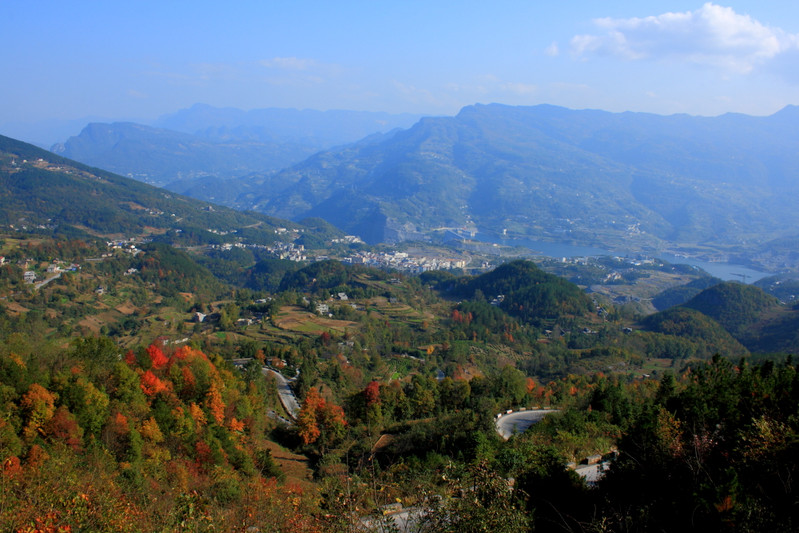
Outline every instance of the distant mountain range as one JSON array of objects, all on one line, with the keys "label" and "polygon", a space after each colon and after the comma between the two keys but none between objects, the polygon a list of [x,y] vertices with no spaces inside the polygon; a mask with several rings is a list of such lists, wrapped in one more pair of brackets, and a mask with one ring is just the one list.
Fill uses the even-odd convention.
[{"label": "distant mountain range", "polygon": [[238,205],[289,218],[320,216],[373,242],[415,237],[448,227],[475,228],[483,232],[604,246],[623,250],[677,248],[726,254],[735,249],[765,254],[761,244],[779,237],[793,243],[799,215],[792,202],[799,189],[799,108],[789,107],[770,117],[727,115],[713,118],[570,110],[552,106],[518,107],[479,105],[465,108],[455,117],[425,118],[411,128],[374,143],[364,143],[318,154],[280,173],[243,185],[250,194],[239,198]]},{"label": "distant mountain range", "polygon": [[374,133],[383,133],[398,128],[408,128],[420,119],[421,115],[408,113],[396,114],[381,112],[338,110],[323,111],[306,109],[302,110],[278,108],[257,109],[245,111],[234,108],[218,108],[203,104],[196,104],[190,108],[160,117],[152,125],[157,127],[219,140],[241,140],[283,142],[287,141],[326,148],[359,140]]},{"label": "distant mountain range", "polygon": [[70,138],[65,144],[53,146],[52,151],[60,155],[161,187],[173,182],[187,182],[197,179],[211,177],[222,179],[244,175],[255,171],[276,170],[305,158],[317,151],[315,147],[288,142],[267,142],[255,140],[228,140],[210,139],[196,135],[132,123],[92,123],[85,127],[78,136]]},{"label": "distant mountain range", "polygon": [[356,141],[371,134],[409,127],[419,119],[419,115],[347,111],[325,111],[282,109],[263,109],[244,111],[232,108],[218,108],[200,104],[160,118],[152,126],[127,122],[115,123],[90,123],[79,134],[51,147],[52,151],[69,158],[159,186],[177,183],[171,189],[179,192],[193,181],[210,177],[223,180],[255,172],[274,171],[298,162],[321,150]]},{"label": "distant mountain range", "polygon": [[[494,104],[465,107],[456,117],[425,117],[407,129],[366,137],[358,142],[319,152],[278,172],[279,156],[269,157],[254,144],[240,151],[249,164],[224,172],[199,163],[219,153],[196,143],[196,156],[168,146],[184,146],[187,142],[161,143],[161,151],[140,140],[135,161],[153,157],[153,167],[165,167],[182,157],[198,162],[194,179],[171,184],[170,189],[233,206],[297,220],[310,216],[320,217],[373,243],[453,235],[474,232],[592,245],[624,251],[682,250],[728,260],[740,254],[774,268],[786,267],[794,260],[799,239],[799,211],[793,205],[799,189],[799,108],[790,106],[767,118],[730,114],[712,118],[681,115],[668,116],[567,109],[553,106],[515,107]],[[220,150],[230,136],[266,144],[268,136],[250,124],[213,118],[224,110],[194,109],[165,119],[161,125],[203,132],[203,139]],[[91,141],[91,129],[80,136],[93,148],[83,153],[103,154],[103,140]],[[300,143],[300,126],[271,138]],[[106,142],[106,154],[125,154],[125,142]],[[79,150],[77,138],[66,144],[64,154]],[[217,158],[232,165],[233,157],[221,156]],[[117,166],[118,173],[136,174]]]}]

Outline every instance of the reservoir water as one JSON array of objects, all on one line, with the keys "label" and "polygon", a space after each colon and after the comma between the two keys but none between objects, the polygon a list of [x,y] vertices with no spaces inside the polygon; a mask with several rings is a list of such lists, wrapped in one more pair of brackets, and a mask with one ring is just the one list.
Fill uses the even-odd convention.
[{"label": "reservoir water", "polygon": [[656,257],[674,264],[686,264],[698,267],[704,270],[710,274],[725,281],[735,280],[736,281],[745,281],[745,283],[752,283],[770,275],[769,273],[754,270],[744,266],[720,262],[709,262],[663,253],[656,256]]},{"label": "reservoir water", "polygon": [[[530,240],[526,239],[504,239],[495,235],[483,233],[478,233],[472,238],[484,242],[493,243],[511,246],[522,246],[547,257],[560,258],[607,256],[635,256],[640,255],[635,253],[613,252],[599,248]],[[750,283],[771,275],[769,273],[759,271],[743,266],[729,263],[704,261],[692,258],[663,253],[653,255],[657,258],[673,264],[686,264],[700,268],[708,273],[725,281],[743,281]]]}]

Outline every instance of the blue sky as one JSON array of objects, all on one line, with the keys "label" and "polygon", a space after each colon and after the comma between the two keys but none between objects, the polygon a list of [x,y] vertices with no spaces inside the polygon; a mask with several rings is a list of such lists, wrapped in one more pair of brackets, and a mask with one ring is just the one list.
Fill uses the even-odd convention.
[{"label": "blue sky", "polygon": [[364,110],[449,115],[475,102],[520,105],[547,103],[576,108],[713,115],[731,112],[765,115],[799,101],[799,2],[727,2],[535,1],[314,1],[192,2],[5,1],[0,18],[0,73],[0,133],[11,134],[21,123],[85,118],[149,120],[199,102],[245,109],[272,107]]}]

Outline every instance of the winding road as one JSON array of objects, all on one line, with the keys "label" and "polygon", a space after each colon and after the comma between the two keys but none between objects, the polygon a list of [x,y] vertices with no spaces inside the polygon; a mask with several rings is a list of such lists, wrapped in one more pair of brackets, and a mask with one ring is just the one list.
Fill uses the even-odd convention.
[{"label": "winding road", "polygon": [[514,433],[522,433],[534,424],[538,422],[547,415],[559,412],[559,410],[551,409],[535,409],[533,410],[524,410],[516,411],[499,415],[496,421],[496,428],[498,433],[506,440],[510,438]]},{"label": "winding road", "polygon": [[300,410],[299,402],[290,387],[287,379],[276,371],[265,367],[261,369],[264,375],[271,375],[275,376],[280,400],[288,415],[295,421]]}]

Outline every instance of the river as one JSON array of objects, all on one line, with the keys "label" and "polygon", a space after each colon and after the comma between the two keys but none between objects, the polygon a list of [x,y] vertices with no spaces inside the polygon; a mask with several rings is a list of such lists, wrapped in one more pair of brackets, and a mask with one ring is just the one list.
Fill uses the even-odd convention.
[{"label": "river", "polygon": [[[636,253],[614,252],[599,248],[541,241],[526,239],[503,239],[496,235],[485,233],[477,233],[473,239],[483,242],[493,243],[510,246],[522,246],[547,257],[558,258],[609,256],[638,256],[643,254]],[[660,253],[653,256],[673,264],[686,264],[700,268],[708,273],[725,281],[743,281],[747,283],[752,283],[772,274],[759,271],[744,266],[722,262],[711,262],[664,253]]]}]

